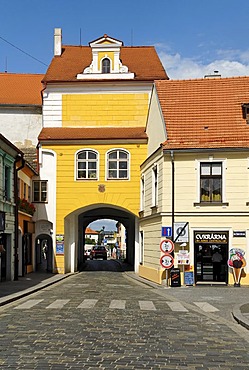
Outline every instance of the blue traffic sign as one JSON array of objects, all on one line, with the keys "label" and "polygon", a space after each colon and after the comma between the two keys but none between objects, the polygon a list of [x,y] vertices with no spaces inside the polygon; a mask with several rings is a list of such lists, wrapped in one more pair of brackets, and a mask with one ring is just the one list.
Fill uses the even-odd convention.
[{"label": "blue traffic sign", "polygon": [[172,237],[172,227],[168,226],[164,227],[162,227],[162,236],[165,237]]}]

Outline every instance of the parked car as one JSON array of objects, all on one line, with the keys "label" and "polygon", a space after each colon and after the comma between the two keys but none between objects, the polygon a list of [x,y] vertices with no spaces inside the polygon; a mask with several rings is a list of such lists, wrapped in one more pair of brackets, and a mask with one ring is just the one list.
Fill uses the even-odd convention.
[{"label": "parked car", "polygon": [[107,251],[105,247],[103,246],[95,246],[91,249],[90,254],[90,258],[91,260],[101,258],[105,260],[107,260]]},{"label": "parked car", "polygon": [[84,252],[84,258],[86,259],[90,258],[90,255],[91,249],[85,249]]}]

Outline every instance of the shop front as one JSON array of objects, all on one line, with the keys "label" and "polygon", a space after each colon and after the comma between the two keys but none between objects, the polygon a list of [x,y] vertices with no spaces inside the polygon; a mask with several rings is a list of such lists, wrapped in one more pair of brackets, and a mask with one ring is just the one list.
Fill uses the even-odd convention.
[{"label": "shop front", "polygon": [[195,275],[195,280],[196,284],[207,283],[228,284],[228,265],[227,265],[229,250],[229,231],[204,231],[194,231],[194,253]]}]

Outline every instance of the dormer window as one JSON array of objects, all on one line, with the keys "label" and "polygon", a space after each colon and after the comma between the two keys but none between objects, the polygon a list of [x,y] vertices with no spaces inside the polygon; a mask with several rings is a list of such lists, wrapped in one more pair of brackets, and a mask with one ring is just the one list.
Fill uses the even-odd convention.
[{"label": "dormer window", "polygon": [[110,60],[108,58],[104,58],[102,61],[102,73],[110,73]]},{"label": "dormer window", "polygon": [[82,80],[86,79],[95,80],[102,79],[108,80],[115,79],[113,80],[135,79],[135,75],[134,72],[130,72],[127,66],[123,64],[120,58],[121,49],[123,46],[123,42],[112,38],[105,34],[104,36],[96,40],[89,43],[92,53],[92,60],[90,65],[86,66],[81,73],[77,74],[77,78]]}]

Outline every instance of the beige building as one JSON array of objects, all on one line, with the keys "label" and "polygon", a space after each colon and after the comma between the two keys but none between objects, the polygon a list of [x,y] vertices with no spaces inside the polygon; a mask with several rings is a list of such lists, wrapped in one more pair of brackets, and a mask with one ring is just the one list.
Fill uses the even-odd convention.
[{"label": "beige building", "polygon": [[[241,285],[249,284],[248,267],[246,261],[249,255],[249,132],[248,118],[249,100],[249,77],[236,78],[207,78],[195,80],[171,81],[156,81],[152,97],[146,130],[148,137],[148,157],[141,166],[140,242],[140,262],[139,275],[161,284],[168,270],[160,264],[162,253],[160,247],[165,239],[175,240],[173,266],[180,269],[182,273],[182,283],[185,283],[186,271],[193,273],[193,284],[234,284],[234,272],[241,274]],[[221,255],[218,273],[213,256],[217,249]],[[237,258],[241,260],[242,268],[238,271],[232,261]],[[184,252],[186,259],[182,261]]]}]

